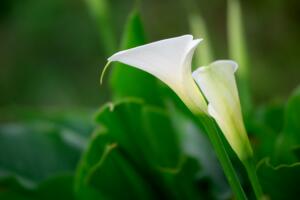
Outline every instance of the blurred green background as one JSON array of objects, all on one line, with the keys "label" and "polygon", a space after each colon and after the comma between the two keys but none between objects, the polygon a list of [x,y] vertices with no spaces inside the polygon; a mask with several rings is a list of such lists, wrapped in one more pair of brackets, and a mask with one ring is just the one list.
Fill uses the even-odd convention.
[{"label": "blurred green background", "polygon": [[[104,44],[100,38],[97,24],[89,12],[86,2],[82,0],[29,0],[25,1],[17,0],[2,0],[0,5],[0,107],[52,107],[72,109],[74,107],[97,107],[110,98],[106,85],[99,87],[99,75],[108,55],[103,48]],[[251,66],[251,89],[256,103],[264,103],[274,98],[285,99],[299,83],[300,71],[300,62],[299,58],[300,48],[300,0],[251,0],[253,1],[241,1],[244,19],[244,25],[248,47]],[[149,41],[190,33],[188,28],[187,13],[183,0],[140,0],[140,5],[142,18]],[[228,57],[228,52],[226,22],[226,0],[198,0],[197,5],[205,20],[216,58],[223,59]],[[111,20],[116,38],[120,38],[126,18],[134,5],[134,1],[111,0]],[[116,45],[121,41],[115,41]]]}]

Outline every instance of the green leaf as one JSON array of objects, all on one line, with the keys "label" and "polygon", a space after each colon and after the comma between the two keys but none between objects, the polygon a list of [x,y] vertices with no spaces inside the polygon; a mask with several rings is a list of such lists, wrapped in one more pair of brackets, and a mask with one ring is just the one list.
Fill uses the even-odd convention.
[{"label": "green leaf", "polygon": [[274,101],[267,105],[259,109],[254,118],[254,119],[246,121],[247,129],[250,134],[250,138],[254,149],[256,159],[260,160],[266,157],[269,157],[272,164],[290,164],[299,161],[299,153],[300,139],[299,135],[300,127],[298,122],[300,118],[300,91],[298,87],[291,96],[286,104],[286,105],[278,101]]},{"label": "green leaf", "polygon": [[281,132],[282,132],[284,125],[284,119],[285,105],[283,102],[277,101],[272,101],[272,102],[265,106],[261,109],[258,110],[259,113],[258,114],[256,117],[260,122],[261,123],[263,124],[276,134],[278,134]]},{"label": "green leaf", "polygon": [[247,130],[249,134],[249,138],[253,148],[254,154],[254,156],[256,160],[260,160],[266,157],[273,157],[275,152],[274,151],[277,139],[279,134],[272,131],[272,129],[264,124],[256,122],[248,122],[247,125]]},{"label": "green leaf", "polygon": [[166,189],[173,192],[167,192],[170,199],[212,199],[213,193],[211,190],[211,180],[207,177],[203,177],[196,183],[201,187],[195,187],[195,180],[196,176],[199,172],[199,162],[192,158],[187,157],[179,168],[175,170],[164,169],[161,173],[164,179],[166,185]]},{"label": "green leaf", "polygon": [[176,168],[182,156],[179,147],[178,139],[175,131],[173,130],[172,123],[168,117],[167,113],[161,109],[149,106],[143,106],[143,103],[138,100],[125,100],[121,103],[114,104],[108,104],[101,109],[96,118],[97,122],[109,130],[110,136],[121,146],[127,150],[129,156],[137,162],[141,166],[150,165],[156,168]]},{"label": "green leaf", "polygon": [[290,98],[289,99],[286,106],[284,114],[284,125],[283,130],[277,139],[276,144],[275,151],[275,158],[276,164],[287,163],[293,163],[299,161],[297,158],[297,148],[299,147],[300,143],[300,135],[299,137],[300,127],[299,123],[300,117],[300,88],[297,88]]},{"label": "green leaf", "polygon": [[300,163],[295,163],[291,165],[281,165],[274,167],[270,164],[268,160],[262,160],[258,166],[257,174],[258,174],[263,190],[267,199],[277,200],[288,199],[297,199],[299,196],[300,172]]},{"label": "green leaf", "polygon": [[262,107],[256,110],[258,111],[253,115],[253,118],[247,120],[246,123],[247,132],[249,133],[249,137],[253,147],[254,153],[256,160],[260,160],[266,157],[270,157],[274,158],[276,155],[275,147],[281,132],[282,132],[284,123],[284,104],[280,102],[272,102]]},{"label": "green leaf", "polygon": [[[112,91],[113,99],[117,100],[121,99],[125,97],[137,97],[141,98],[147,102],[153,104],[159,105],[161,102],[160,96],[158,92],[158,83],[156,79],[151,75],[138,69],[124,65],[126,64],[114,63],[110,79],[110,84]],[[145,44],[146,41],[142,23],[140,16],[137,10],[133,10],[128,19],[123,36],[122,42],[121,49],[126,49],[134,47]]]},{"label": "green leaf", "polygon": [[[169,114],[159,108],[145,105],[141,101],[132,99],[113,104],[108,104],[103,107],[96,116],[96,120],[100,127],[92,139],[88,149],[85,153],[77,172],[76,185],[76,190],[78,194],[87,193],[91,196],[101,196],[104,198],[120,199],[120,197],[129,198],[140,198],[144,199],[146,194],[149,198],[159,197],[165,199],[196,199],[201,197],[201,190],[197,190],[196,177],[200,168],[199,163],[193,158],[188,157],[183,151],[179,142],[177,133],[174,129],[173,122],[170,118]],[[116,189],[113,187],[119,187],[120,182],[123,187],[118,189],[119,193],[115,194]],[[208,179],[199,181],[205,185]],[[149,196],[149,191],[152,195]]]},{"label": "green leaf", "polygon": [[45,123],[40,122],[36,123],[10,123],[0,126],[0,180],[9,177],[14,177],[26,188],[35,188],[37,184],[51,176],[57,175],[62,173],[74,171],[75,167],[80,155],[81,149],[73,139],[69,139],[72,137],[73,133],[68,130],[58,128],[51,123],[43,122]]},{"label": "green leaf", "polygon": [[90,134],[94,128],[92,121],[92,115],[94,111],[93,109],[82,109],[84,108],[68,109],[37,109],[15,106],[5,107],[0,109],[1,115],[1,120],[8,121],[16,122],[33,123],[37,124],[40,123],[44,123],[51,124],[59,129],[67,129],[73,132],[79,138],[83,141],[80,143],[86,143],[84,140],[90,136]]},{"label": "green leaf", "polygon": [[155,193],[151,189],[150,184],[146,180],[142,178],[137,169],[132,166],[132,165],[126,157],[121,154],[121,152],[116,149],[112,149],[106,157],[101,160],[98,165],[91,169],[88,177],[87,182],[95,188],[98,188],[104,196],[110,199],[154,199],[153,195],[151,195]]},{"label": "green leaf", "polygon": [[77,195],[84,200],[87,196],[91,199],[109,199],[153,199],[151,188],[147,182],[140,177],[140,175],[130,162],[122,153],[119,149],[117,143],[112,143],[107,133],[101,131],[95,133],[92,139],[88,149],[84,156],[78,169],[76,183],[75,187]]},{"label": "green leaf", "polygon": [[104,129],[99,128],[94,131],[91,138],[88,146],[82,157],[80,162],[76,171],[75,180],[75,185],[74,183],[75,188],[76,196],[79,199],[99,199],[101,196],[99,192],[95,189],[88,186],[86,178],[88,176],[90,170],[95,166],[97,166],[97,164],[102,158],[103,157],[107,155],[107,150],[105,153],[105,147],[110,144],[112,143],[111,137],[110,139],[107,133],[106,135]]}]

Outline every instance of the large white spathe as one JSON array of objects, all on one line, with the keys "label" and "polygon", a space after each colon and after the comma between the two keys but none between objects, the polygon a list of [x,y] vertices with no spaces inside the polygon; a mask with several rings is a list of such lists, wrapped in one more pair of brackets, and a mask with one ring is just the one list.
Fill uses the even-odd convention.
[{"label": "large white spathe", "polygon": [[195,113],[207,112],[207,104],[192,77],[191,67],[191,63],[194,51],[197,46],[202,39],[195,39],[195,41],[191,35],[183,35],[185,36],[176,37],[155,42],[145,45],[118,52],[107,59],[109,62],[118,61],[123,63],[150,73],[168,85],[182,100],[191,111]]},{"label": "large white spathe", "polygon": [[237,63],[233,61],[227,60],[220,60],[214,62],[209,65],[204,67],[200,67],[195,71],[193,73],[193,77],[199,86],[202,92],[206,98],[208,102],[208,113],[215,119],[225,136],[227,140],[233,149],[237,154],[242,161],[252,156],[252,149],[244,126],[238,92],[234,74],[238,67]]}]

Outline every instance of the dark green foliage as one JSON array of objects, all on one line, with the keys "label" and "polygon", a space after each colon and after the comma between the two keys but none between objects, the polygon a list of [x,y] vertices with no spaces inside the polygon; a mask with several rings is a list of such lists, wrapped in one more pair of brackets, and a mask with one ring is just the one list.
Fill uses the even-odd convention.
[{"label": "dark green foliage", "polygon": [[300,163],[296,163],[292,165],[280,165],[276,167],[272,166],[267,160],[263,160],[258,167],[258,175],[265,193],[265,196],[269,199],[275,200],[292,199],[297,199],[300,193],[299,189],[300,179]]},{"label": "dark green foliage", "polygon": [[2,110],[2,114],[6,115],[6,120],[11,121],[0,125],[0,199],[61,199],[73,199],[73,178],[75,169],[92,127],[91,122],[87,122],[87,113],[81,111],[79,112],[38,112],[33,110],[23,109],[16,110],[11,108],[9,112]]},{"label": "dark green foliage", "polygon": [[2,125],[0,128],[0,159],[1,177],[6,176],[14,176],[27,187],[33,187],[39,182],[59,173],[73,171],[80,156],[80,149],[69,141],[67,138],[70,133],[66,130],[57,129],[57,127],[53,127],[49,124],[41,122],[37,124],[12,124]]},{"label": "dark green foliage", "polygon": [[300,113],[300,104],[299,87],[292,95],[285,106],[281,104],[276,105],[272,104],[266,107],[263,112],[260,112],[260,117],[255,118],[261,120],[259,123],[257,119],[256,127],[251,129],[254,133],[253,136],[255,153],[258,159],[262,159],[258,165],[258,175],[267,198],[274,199],[295,199],[300,193],[298,188],[300,177],[298,177],[300,174],[300,160],[299,147],[300,143],[299,136],[300,131],[299,127]]},{"label": "dark green foliage", "polygon": [[[147,106],[140,102],[135,100],[129,100],[124,102],[115,104],[106,104],[96,116],[96,120],[101,127],[101,131],[96,131],[84,156],[80,164],[77,174],[76,190],[79,194],[89,186],[109,199],[118,199],[121,197],[127,199],[137,198],[146,199],[166,198],[175,199],[192,199],[204,197],[198,192],[195,174],[199,173],[199,163],[195,160],[191,158],[181,150],[177,135],[173,127],[169,116],[162,109]],[[120,192],[114,193],[115,189]]]}]

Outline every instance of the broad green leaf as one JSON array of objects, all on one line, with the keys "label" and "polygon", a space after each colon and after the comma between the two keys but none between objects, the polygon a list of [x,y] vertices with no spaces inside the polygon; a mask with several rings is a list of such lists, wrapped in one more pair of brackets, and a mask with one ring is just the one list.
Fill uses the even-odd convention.
[{"label": "broad green leaf", "polygon": [[166,112],[161,109],[153,107],[145,106],[137,100],[126,100],[122,103],[112,104],[108,104],[102,108],[102,110],[98,113],[96,118],[97,122],[109,130],[110,136],[121,146],[127,151],[129,156],[137,162],[141,166],[150,165],[156,168],[176,168],[182,156],[179,147],[178,139]]},{"label": "broad green leaf", "polygon": [[300,93],[299,87],[291,96],[286,104],[286,105],[278,101],[274,101],[263,107],[258,109],[256,113],[251,120],[247,120],[246,123],[247,128],[254,150],[256,159],[260,160],[266,157],[270,157],[270,162],[277,165],[285,163],[286,164],[294,163],[299,161],[299,150],[300,140],[299,133],[300,129],[298,121],[299,121],[300,117],[299,113],[300,109]]},{"label": "broad green leaf", "polygon": [[20,122],[29,123],[44,123],[51,124],[59,129],[66,129],[71,131],[75,133],[75,136],[78,136],[78,139],[81,140],[81,147],[85,141],[90,135],[94,127],[92,122],[92,118],[94,110],[92,109],[86,109],[81,108],[71,109],[38,109],[28,108],[16,106],[11,106],[9,107],[5,107],[0,109],[1,115],[1,120],[6,121]]},{"label": "broad green leaf", "polygon": [[97,166],[97,164],[102,158],[106,156],[110,149],[104,149],[111,144],[112,144],[112,140],[109,137],[107,133],[106,135],[104,129],[99,128],[94,131],[90,140],[89,144],[80,161],[76,172],[75,178],[75,182],[74,186],[75,186],[76,197],[79,199],[97,199],[101,198],[101,194],[95,189],[89,186],[87,180],[88,175],[90,170],[95,166]]},{"label": "broad green leaf", "polygon": [[292,94],[287,103],[285,108],[284,117],[284,126],[282,131],[278,138],[277,138],[275,150],[274,152],[276,153],[275,158],[276,164],[287,163],[293,163],[299,161],[297,158],[297,148],[299,147],[300,143],[300,135],[299,137],[300,129],[299,121],[300,119],[300,90],[298,87],[293,94]]},{"label": "broad green leaf", "polygon": [[62,173],[75,171],[74,170],[80,155],[81,149],[73,139],[70,139],[74,133],[66,129],[60,129],[51,123],[43,122],[37,122],[35,123],[8,123],[0,126],[0,179],[11,177],[15,177],[25,188],[35,188],[37,184],[51,176],[57,175]]},{"label": "broad green leaf", "polygon": [[271,102],[265,106],[258,108],[256,113],[251,118],[246,121],[246,126],[249,137],[253,147],[255,157],[258,161],[266,157],[272,157],[272,158],[276,157],[275,147],[281,132],[282,132],[284,121],[284,104],[279,102]]},{"label": "broad green leaf", "polygon": [[274,155],[274,150],[276,143],[277,138],[279,134],[274,132],[270,127],[265,125],[265,124],[258,122],[248,122],[247,125],[247,130],[249,134],[249,138],[253,148],[254,154],[255,159],[258,161],[266,157],[273,157]]},{"label": "broad green leaf", "polygon": [[119,151],[110,146],[112,149],[98,164],[90,170],[87,177],[87,181],[91,186],[100,190],[101,194],[109,199],[155,199],[152,194],[154,194],[151,187],[149,182],[145,179],[138,173],[138,169],[134,168],[133,166],[127,158],[126,155],[122,155],[121,151]]},{"label": "broad green leaf", "polygon": [[195,187],[196,175],[199,174],[199,162],[192,158],[187,157],[180,168],[176,169],[177,170],[172,169],[172,170],[165,169],[161,171],[161,175],[163,176],[167,191],[168,190],[172,192],[166,191],[168,199],[179,199],[177,200],[184,199],[213,199],[213,193],[211,185],[211,180],[207,177],[201,177],[201,180],[198,180],[197,185],[198,183],[199,187]]},{"label": "broad green leaf", "polygon": [[120,150],[117,143],[113,143],[109,136],[110,135],[103,130],[99,132],[95,132],[87,150],[83,157],[78,169],[75,186],[77,196],[81,199],[89,198],[90,199],[137,199],[153,199],[153,192],[148,182],[142,179],[140,175],[127,158]]},{"label": "broad green leaf", "polygon": [[0,125],[0,148],[2,153],[0,153],[0,188],[3,189],[0,193],[0,199],[52,199],[57,198],[72,199],[73,191],[73,179],[71,175],[64,175],[66,172],[71,173],[74,171],[81,152],[85,145],[88,134],[93,125],[88,121],[89,112],[65,111],[44,111],[14,107],[5,109],[1,108],[2,119],[8,123]]},{"label": "broad green leaf", "polygon": [[[125,97],[137,97],[141,98],[147,102],[153,104],[161,104],[161,100],[158,91],[158,82],[154,77],[147,73],[135,68],[127,66],[124,64],[119,63],[115,63],[112,67],[112,71],[110,79],[110,84],[112,91],[113,99],[117,100],[121,99]],[[133,10],[128,19],[123,35],[121,48],[122,50],[134,47],[145,44],[146,40],[140,15],[137,10]]]},{"label": "broad green leaf", "polygon": [[260,109],[256,109],[258,110],[258,114],[259,115],[255,116],[258,121],[275,133],[278,134],[283,130],[284,122],[284,113],[285,105],[281,102],[274,101],[265,106]]},{"label": "broad green leaf", "polygon": [[[95,194],[101,195],[105,198],[120,198],[120,196],[135,198],[145,195],[149,192],[154,196],[166,199],[199,199],[203,194],[196,187],[196,177],[200,167],[198,162],[186,155],[179,144],[178,135],[174,129],[173,122],[168,114],[159,108],[148,106],[137,100],[125,100],[116,104],[108,104],[102,108],[96,116],[96,120],[99,124],[101,128],[101,133],[96,134],[92,140],[79,166],[77,173],[76,183],[77,193],[81,193],[83,187],[84,193]],[[119,189],[120,194],[111,194],[115,191],[114,186],[119,187],[118,183],[122,183],[123,187]],[[204,184],[208,179],[205,181],[200,179],[200,183]],[[121,195],[126,191],[128,196]],[[87,188],[91,185],[93,189]],[[142,185],[139,187],[135,184]]]},{"label": "broad green leaf", "polygon": [[300,163],[296,163],[289,165],[281,165],[274,167],[270,164],[268,160],[262,160],[258,166],[257,173],[263,189],[266,199],[278,200],[287,199],[297,199],[300,193],[299,189],[300,179]]}]

